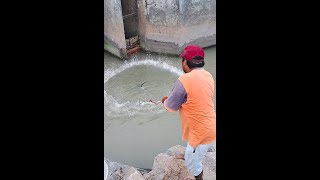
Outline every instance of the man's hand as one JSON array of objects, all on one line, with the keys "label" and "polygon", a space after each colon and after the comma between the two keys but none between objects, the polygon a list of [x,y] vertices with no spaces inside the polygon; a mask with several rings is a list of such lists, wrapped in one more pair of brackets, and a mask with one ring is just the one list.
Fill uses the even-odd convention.
[{"label": "man's hand", "polygon": [[164,101],[169,97],[165,96],[164,96],[162,100],[163,105],[164,103]]}]

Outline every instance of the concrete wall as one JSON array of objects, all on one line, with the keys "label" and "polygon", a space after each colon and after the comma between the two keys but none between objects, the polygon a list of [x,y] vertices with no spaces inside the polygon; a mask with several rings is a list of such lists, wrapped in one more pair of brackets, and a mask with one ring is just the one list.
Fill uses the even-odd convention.
[{"label": "concrete wall", "polygon": [[203,47],[207,47],[216,44],[216,0],[138,0],[139,22],[140,43],[143,49],[149,51],[173,54],[179,54],[185,46],[191,43],[197,44]]},{"label": "concrete wall", "polygon": [[104,48],[111,53],[119,57],[124,57],[126,53],[126,43],[125,39],[124,26],[122,16],[121,0],[104,0]]}]

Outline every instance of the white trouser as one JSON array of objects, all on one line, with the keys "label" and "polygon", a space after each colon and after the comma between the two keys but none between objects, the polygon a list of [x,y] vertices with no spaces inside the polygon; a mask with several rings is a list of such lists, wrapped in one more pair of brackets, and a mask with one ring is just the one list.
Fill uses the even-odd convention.
[{"label": "white trouser", "polygon": [[190,143],[188,143],[185,154],[184,159],[185,157],[185,163],[188,169],[191,173],[193,176],[197,176],[201,173],[203,169],[202,166],[202,162],[205,158],[207,152],[211,144],[202,144],[198,145],[195,149],[195,152],[193,147],[188,144]]}]

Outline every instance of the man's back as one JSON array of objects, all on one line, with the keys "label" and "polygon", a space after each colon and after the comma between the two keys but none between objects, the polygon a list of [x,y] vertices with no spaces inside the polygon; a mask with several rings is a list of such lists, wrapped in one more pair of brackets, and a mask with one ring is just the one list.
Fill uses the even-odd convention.
[{"label": "man's back", "polygon": [[216,115],[214,111],[214,82],[211,74],[205,70],[201,68],[197,68],[188,73],[184,74],[178,78],[182,84],[186,92],[187,96],[187,101],[181,105],[180,112],[180,118],[181,116],[183,134],[182,138],[189,141],[190,145],[195,147],[199,144],[203,144],[210,143],[215,139],[216,125]]}]

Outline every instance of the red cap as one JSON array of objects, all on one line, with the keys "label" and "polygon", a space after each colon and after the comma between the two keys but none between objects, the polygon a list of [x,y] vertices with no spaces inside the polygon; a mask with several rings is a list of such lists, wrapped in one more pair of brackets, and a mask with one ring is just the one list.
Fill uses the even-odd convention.
[{"label": "red cap", "polygon": [[202,62],[204,59],[204,52],[202,48],[196,45],[187,45],[189,46],[185,47],[183,51],[180,55],[181,58],[185,58],[186,60],[191,61],[194,57],[198,56],[202,57]]}]

